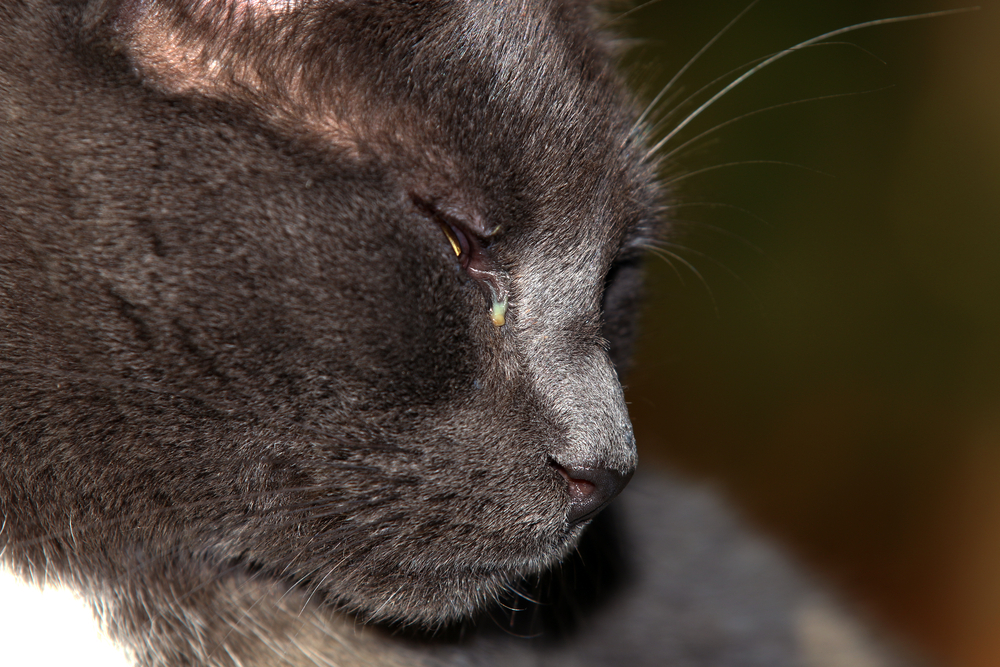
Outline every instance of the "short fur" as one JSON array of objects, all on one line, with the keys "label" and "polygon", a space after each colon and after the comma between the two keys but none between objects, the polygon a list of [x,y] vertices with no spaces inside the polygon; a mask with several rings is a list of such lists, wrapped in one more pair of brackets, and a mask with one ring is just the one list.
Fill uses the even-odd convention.
[{"label": "short fur", "polygon": [[[634,443],[618,379],[631,346],[642,247],[657,235],[659,194],[631,99],[614,72],[610,39],[595,29],[596,15],[587,2],[529,0],[444,2],[189,0],[28,0],[0,5],[0,510],[5,518],[3,559],[26,577],[59,577],[88,595],[115,635],[142,665],[424,664],[588,659],[485,632],[461,637],[461,625],[515,588],[535,584],[558,602],[574,588],[545,573],[574,552],[584,528],[569,521],[570,493],[556,466],[598,466],[629,476],[635,464]],[[615,530],[607,518],[580,548],[595,594],[577,591],[576,617],[612,591],[625,563],[614,551]],[[476,248],[457,260],[448,239],[457,228]],[[577,623],[529,621],[530,628],[573,630]],[[507,307],[502,327],[490,317],[497,303]],[[651,644],[645,655],[656,662],[665,650]]]}]

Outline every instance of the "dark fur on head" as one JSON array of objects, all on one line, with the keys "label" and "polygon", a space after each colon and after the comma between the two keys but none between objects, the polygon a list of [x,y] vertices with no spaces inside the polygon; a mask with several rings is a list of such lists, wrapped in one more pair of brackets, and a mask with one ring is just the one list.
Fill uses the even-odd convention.
[{"label": "dark fur on head", "polygon": [[[595,15],[587,2],[519,1],[323,2],[99,1],[7,3],[0,10],[0,385],[0,508],[6,520],[4,558],[27,574],[60,576],[86,589],[110,609],[131,609],[131,628],[157,623],[137,612],[155,595],[197,602],[198,583],[233,576],[285,582],[363,617],[433,625],[469,615],[513,581],[555,564],[573,548],[582,529],[567,522],[568,489],[553,465],[597,465],[629,475],[635,463],[633,439],[616,372],[628,356],[642,247],[654,232],[657,194],[629,98],[613,72],[609,42],[594,31]],[[457,233],[473,246],[458,260],[448,240]],[[490,320],[493,302],[507,306],[503,327]]]}]

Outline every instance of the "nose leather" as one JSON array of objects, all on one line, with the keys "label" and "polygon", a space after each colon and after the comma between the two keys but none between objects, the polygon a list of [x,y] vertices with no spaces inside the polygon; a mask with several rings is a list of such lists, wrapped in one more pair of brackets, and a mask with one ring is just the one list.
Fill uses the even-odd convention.
[{"label": "nose leather", "polygon": [[567,482],[570,494],[570,506],[567,519],[572,526],[589,520],[607,506],[621,491],[632,477],[633,471],[625,473],[603,467],[577,466],[566,466],[558,465],[557,469]]}]

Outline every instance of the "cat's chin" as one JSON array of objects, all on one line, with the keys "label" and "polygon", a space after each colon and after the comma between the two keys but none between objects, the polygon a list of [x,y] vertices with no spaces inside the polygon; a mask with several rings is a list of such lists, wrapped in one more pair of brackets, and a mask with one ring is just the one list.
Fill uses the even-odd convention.
[{"label": "cat's chin", "polygon": [[[466,620],[502,598],[520,590],[524,581],[559,565],[576,546],[585,526],[575,526],[566,530],[562,535],[532,549],[522,549],[526,554],[520,559],[494,563],[479,561],[468,564],[443,564],[437,568],[405,570],[400,569],[366,582],[367,586],[348,599],[337,598],[333,590],[320,591],[330,596],[327,602],[368,622],[435,629]],[[536,552],[533,556],[526,553],[530,551]]]}]

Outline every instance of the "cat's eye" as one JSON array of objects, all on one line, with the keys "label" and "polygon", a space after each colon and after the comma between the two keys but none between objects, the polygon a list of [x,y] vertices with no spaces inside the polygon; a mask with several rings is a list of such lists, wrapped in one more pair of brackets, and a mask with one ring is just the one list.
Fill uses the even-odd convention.
[{"label": "cat's eye", "polygon": [[414,204],[430,219],[438,225],[463,268],[469,268],[476,258],[480,258],[481,252],[485,244],[479,236],[469,229],[469,225],[454,216],[440,210],[436,205],[418,197],[413,197]]},{"label": "cat's eye", "polygon": [[460,258],[468,258],[470,250],[470,245],[469,240],[465,233],[459,228],[441,219],[437,219],[438,224],[442,230],[450,244],[456,256]]},{"label": "cat's eye", "polygon": [[461,266],[469,277],[475,280],[488,300],[490,319],[496,327],[503,327],[506,321],[507,303],[507,281],[506,274],[494,265],[489,252],[488,234],[478,234],[473,231],[475,227],[466,221],[444,211],[432,202],[415,195],[411,195],[413,203],[423,214],[440,228]]}]

